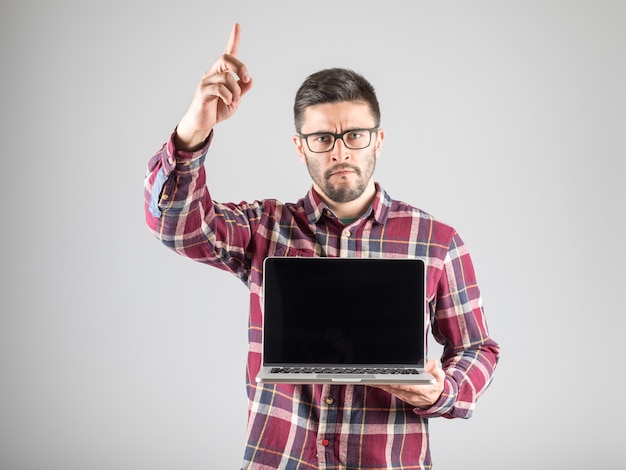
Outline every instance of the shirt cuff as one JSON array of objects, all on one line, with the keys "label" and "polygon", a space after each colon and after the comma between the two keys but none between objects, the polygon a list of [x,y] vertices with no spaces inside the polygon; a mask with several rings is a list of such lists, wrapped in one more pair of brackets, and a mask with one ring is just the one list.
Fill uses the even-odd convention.
[{"label": "shirt cuff", "polygon": [[203,165],[205,157],[213,137],[213,129],[210,133],[202,147],[195,151],[185,151],[177,149],[174,142],[175,129],[169,139],[160,152],[160,168],[158,168],[153,184],[148,207],[151,215],[158,218],[162,215],[159,205],[162,195],[164,186],[165,186],[171,173],[180,165],[179,171],[186,172],[194,171],[198,168]]}]

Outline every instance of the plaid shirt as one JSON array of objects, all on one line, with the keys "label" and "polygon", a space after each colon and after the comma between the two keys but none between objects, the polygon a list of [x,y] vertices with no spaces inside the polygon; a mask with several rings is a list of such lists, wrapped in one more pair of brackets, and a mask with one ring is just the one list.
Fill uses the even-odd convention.
[{"label": "plaid shirt", "polygon": [[[196,152],[177,151],[171,138],[150,161],[145,181],[146,218],[149,228],[165,245],[182,255],[235,274],[250,289],[249,346],[246,376],[249,406],[246,449],[242,469],[431,469],[428,435],[428,417],[470,418],[477,400],[489,385],[499,356],[499,346],[489,335],[483,312],[481,299],[469,253],[457,232],[421,210],[393,199],[377,184],[375,198],[369,211],[347,227],[332,214],[312,188],[302,200],[287,204],[274,200],[265,200],[248,203],[219,203],[212,200],[206,186],[204,162],[213,133],[204,148]],[[427,265],[427,294],[430,310],[427,321],[435,339],[445,345],[441,359],[446,378],[443,392],[439,400],[428,409],[417,409],[375,387],[353,385],[265,385],[254,382],[261,360],[262,315],[261,304],[262,268],[264,259],[269,255],[347,257],[421,258]]]}]

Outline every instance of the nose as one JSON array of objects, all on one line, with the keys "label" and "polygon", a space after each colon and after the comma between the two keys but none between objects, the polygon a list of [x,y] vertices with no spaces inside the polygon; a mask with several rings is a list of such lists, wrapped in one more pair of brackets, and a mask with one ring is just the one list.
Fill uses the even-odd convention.
[{"label": "nose", "polygon": [[350,158],[350,150],[345,145],[345,144],[341,138],[337,138],[332,152],[331,153],[332,159],[336,161],[342,161]]}]

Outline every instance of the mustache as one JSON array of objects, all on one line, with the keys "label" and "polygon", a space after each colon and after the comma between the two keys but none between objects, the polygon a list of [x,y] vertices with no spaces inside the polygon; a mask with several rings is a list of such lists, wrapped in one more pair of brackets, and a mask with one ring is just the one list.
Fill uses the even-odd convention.
[{"label": "mustache", "polygon": [[330,178],[331,175],[339,171],[347,170],[351,170],[354,171],[359,177],[361,174],[361,170],[357,167],[346,163],[342,163],[335,166],[327,170],[324,174],[324,175],[326,179]]}]

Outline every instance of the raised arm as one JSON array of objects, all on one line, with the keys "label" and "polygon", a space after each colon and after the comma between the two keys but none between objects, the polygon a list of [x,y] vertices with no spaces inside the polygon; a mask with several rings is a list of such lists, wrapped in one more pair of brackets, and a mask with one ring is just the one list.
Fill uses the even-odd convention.
[{"label": "raised arm", "polygon": [[213,201],[206,185],[206,170],[204,163],[212,135],[211,131],[216,124],[232,116],[238,108],[243,95],[251,89],[252,81],[244,64],[236,58],[239,46],[240,26],[235,24],[225,51],[205,74],[198,85],[192,101],[171,138],[149,161],[144,183],[146,221],[149,228],[161,242],[183,256],[240,274],[246,271],[245,251],[250,239],[250,219],[257,220],[258,208],[248,205],[221,204]]}]

